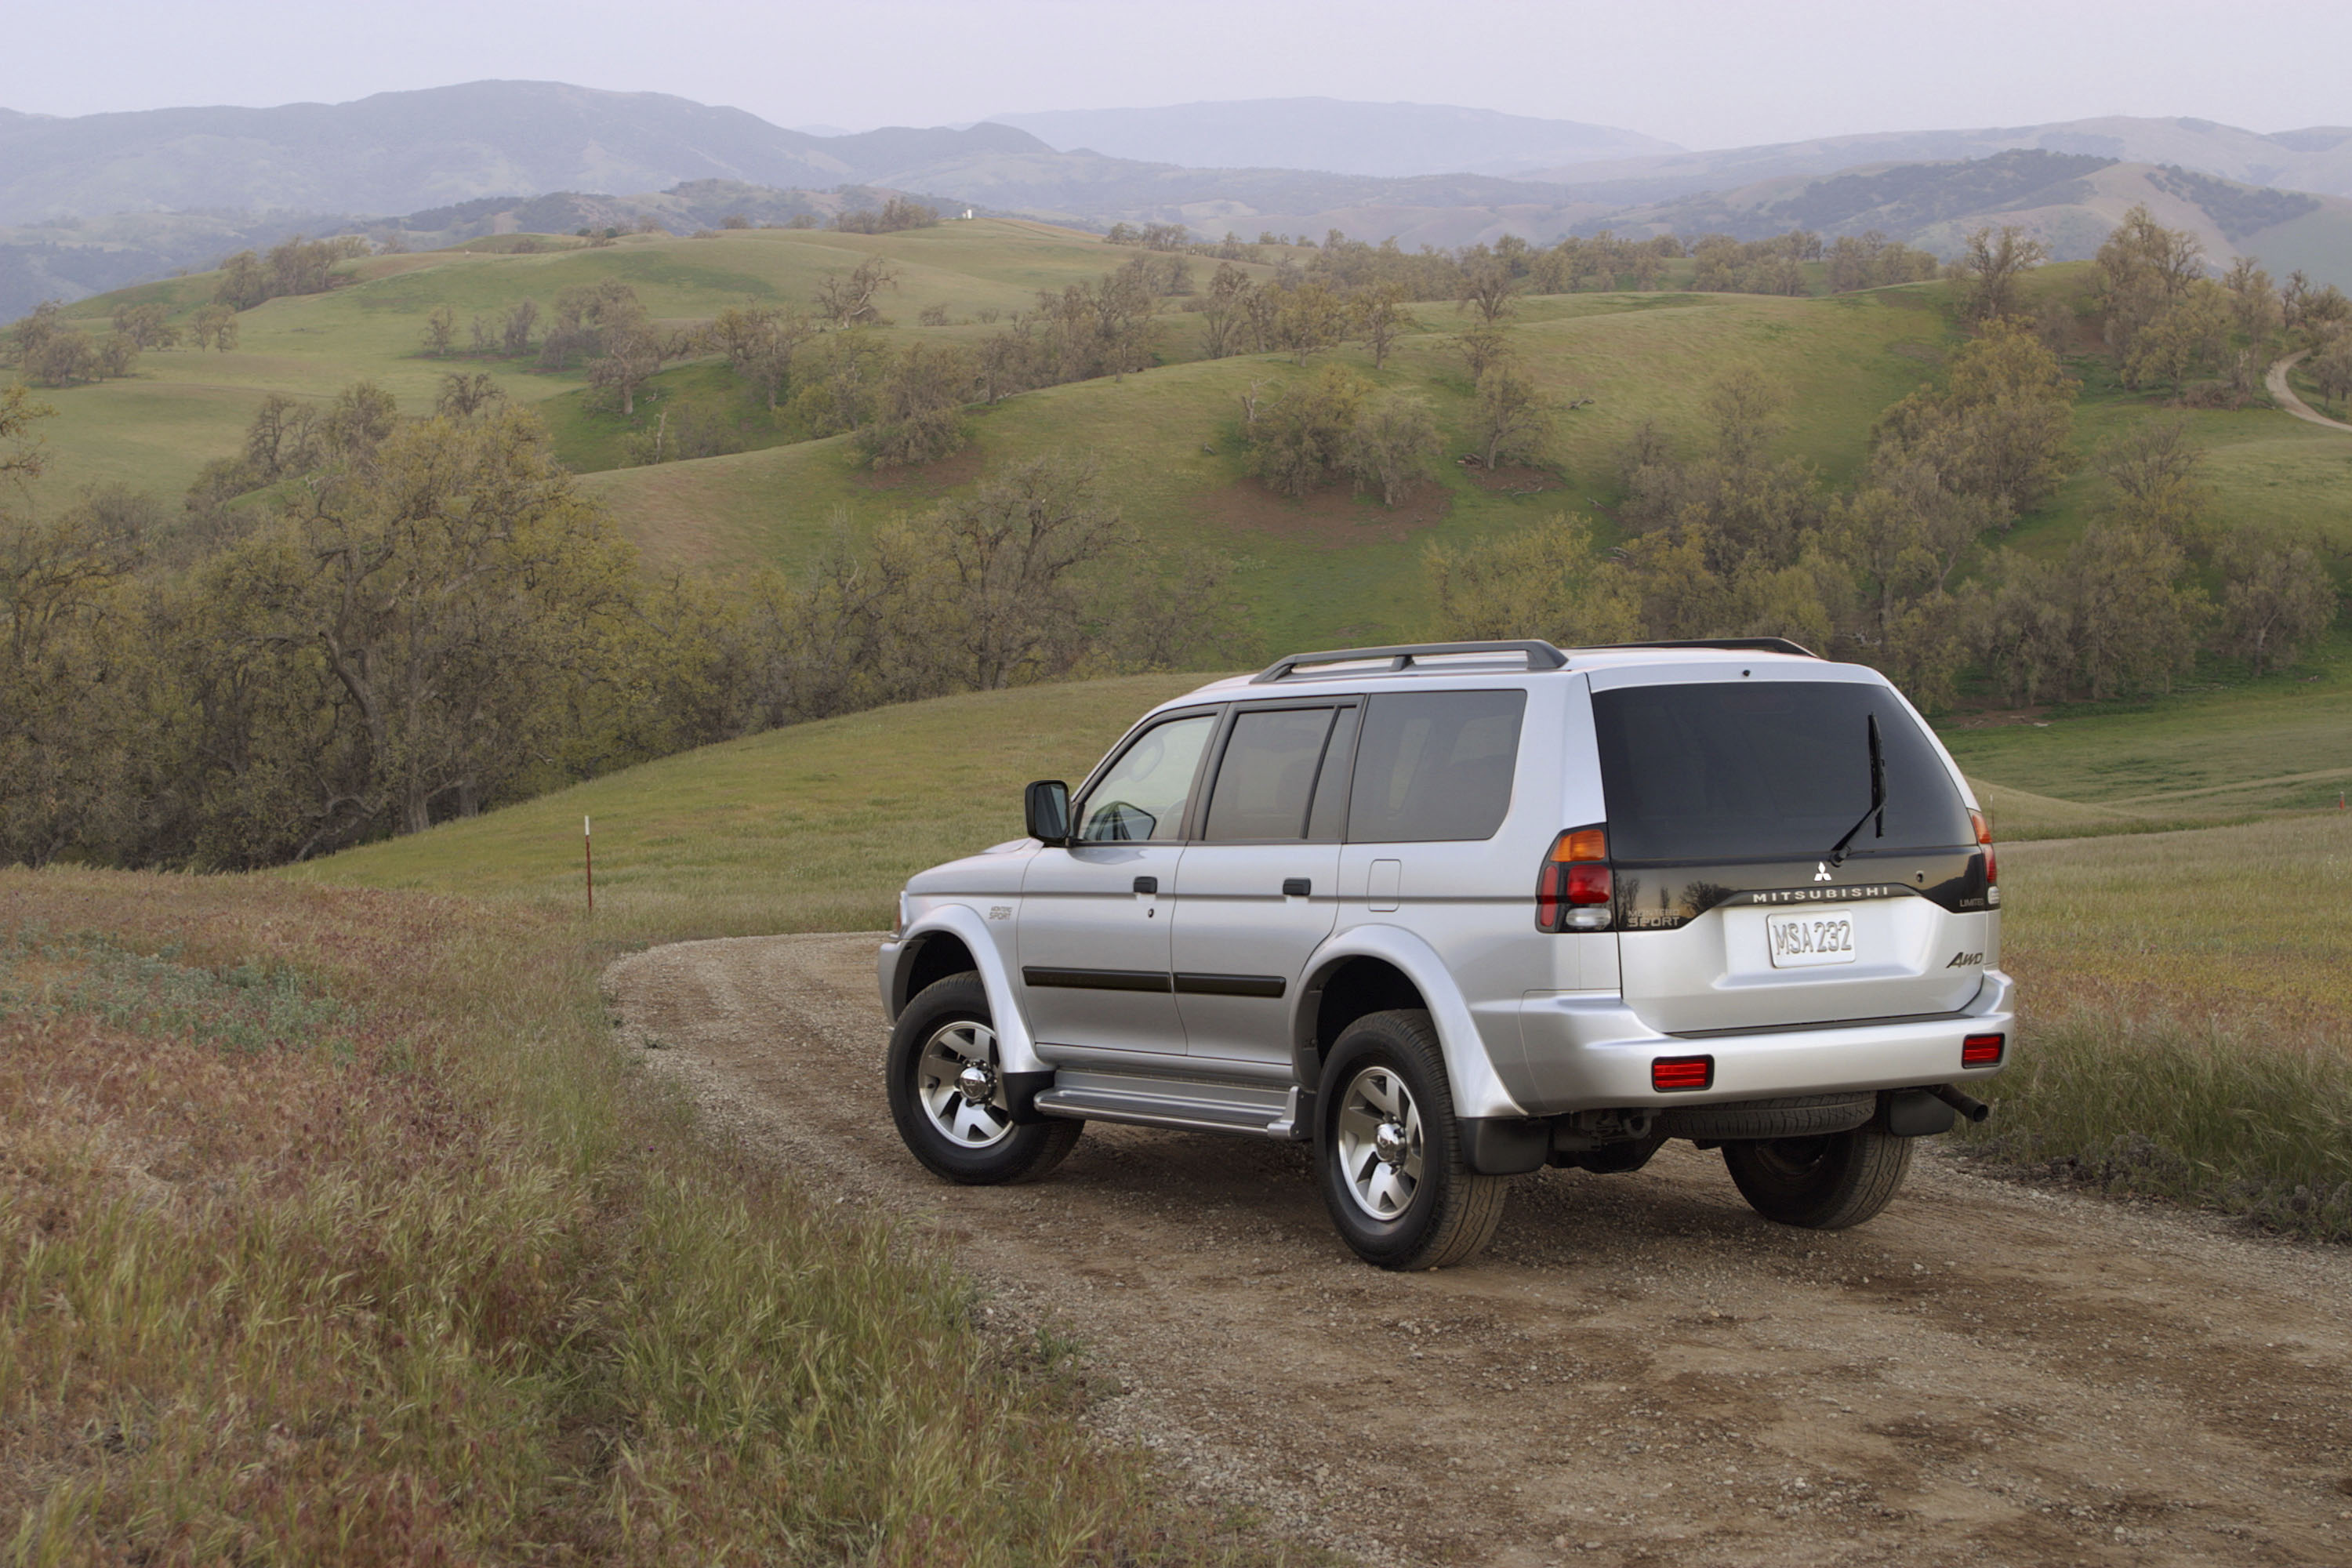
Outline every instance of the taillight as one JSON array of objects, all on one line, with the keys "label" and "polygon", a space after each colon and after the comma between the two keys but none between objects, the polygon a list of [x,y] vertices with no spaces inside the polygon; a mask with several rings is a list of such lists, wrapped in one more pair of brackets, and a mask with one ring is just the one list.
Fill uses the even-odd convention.
[{"label": "taillight", "polygon": [[1964,1036],[1962,1050],[1962,1068],[1978,1068],[1996,1066],[2001,1062],[2006,1038],[2001,1033]]},{"label": "taillight", "polygon": [[1972,808],[1969,812],[1978,845],[1983,849],[1986,882],[1989,888],[1997,885],[1997,867],[1989,818],[1984,812]]},{"label": "taillight", "polygon": [[1711,1087],[1714,1064],[1712,1056],[1654,1058],[1652,1065],[1653,1091],[1660,1092],[1702,1090]]},{"label": "taillight", "polygon": [[1536,899],[1538,929],[1548,932],[1603,931],[1612,924],[1612,879],[1607,858],[1605,828],[1595,826],[1564,831],[1557,836],[1539,869]]}]

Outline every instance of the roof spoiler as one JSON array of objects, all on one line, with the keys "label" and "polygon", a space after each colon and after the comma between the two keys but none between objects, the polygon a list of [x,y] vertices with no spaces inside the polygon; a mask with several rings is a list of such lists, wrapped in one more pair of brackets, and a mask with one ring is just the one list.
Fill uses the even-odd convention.
[{"label": "roof spoiler", "polygon": [[1523,656],[1529,671],[1559,669],[1569,665],[1569,656],[1551,643],[1540,640],[1511,640],[1431,643],[1330,650],[1296,654],[1278,660],[1251,679],[1253,684],[1277,682],[1289,677],[1301,666],[1388,659],[1390,673],[1399,673],[1412,668],[1419,658],[1442,655],[1516,654]]}]

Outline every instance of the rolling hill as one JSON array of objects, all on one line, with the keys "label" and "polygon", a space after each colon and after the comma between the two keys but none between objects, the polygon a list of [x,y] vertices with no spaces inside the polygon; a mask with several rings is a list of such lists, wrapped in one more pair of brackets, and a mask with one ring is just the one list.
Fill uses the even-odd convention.
[{"label": "rolling hill", "polygon": [[2164,225],[2195,234],[2217,266],[2249,253],[2284,269],[2300,265],[2322,280],[2352,286],[2352,199],[2255,186],[2179,167],[2042,150],[2012,150],[1966,162],[1879,163],[1822,176],[1790,175],[1623,211],[1578,226],[1636,235],[1722,232],[1754,239],[1801,228],[1832,236],[1873,231],[1948,256],[1957,253],[1969,232],[1987,224],[2015,224],[2047,243],[2057,260],[2087,259],[2133,205],[2147,205]]},{"label": "rolling hill", "polygon": [[[968,488],[980,475],[1035,454],[1083,451],[1098,463],[1103,486],[1152,547],[1206,546],[1231,557],[1263,642],[1306,646],[1419,635],[1433,610],[1422,560],[1429,542],[1460,542],[1568,509],[1606,517],[1620,497],[1619,454],[1645,422],[1685,443],[1696,438],[1704,386],[1729,363],[1757,364],[1793,394],[1785,447],[1838,482],[1859,466],[1876,415],[1927,378],[1956,339],[1940,282],[1812,300],[1698,293],[1596,293],[1523,299],[1507,330],[1538,381],[1556,397],[1591,399],[1561,420],[1551,470],[1492,478],[1454,462],[1394,510],[1339,488],[1300,501],[1277,498],[1249,477],[1238,429],[1243,392],[1273,393],[1306,373],[1277,354],[1199,359],[1197,317],[1171,308],[1154,325],[1159,367],[1135,376],[1053,386],[973,411],[971,446],[940,464],[877,475],[860,467],[845,437],[791,444],[724,367],[707,361],[667,369],[645,393],[635,422],[588,406],[581,372],[545,374],[526,364],[431,357],[419,342],[426,313],[447,304],[461,321],[577,284],[625,280],[658,321],[682,327],[743,302],[805,305],[823,274],[876,254],[900,268],[891,335],[967,342],[991,331],[978,317],[1027,309],[1038,289],[1101,276],[1133,254],[1067,228],[985,217],[885,237],[756,228],[697,239],[637,235],[601,247],[569,239],[373,258],[348,265],[351,283],[323,295],[277,299],[245,313],[236,353],[150,353],[131,378],[47,392],[54,466],[42,491],[53,504],[100,482],[175,498],[206,460],[231,452],[267,393],[320,400],[365,377],[419,410],[452,369],[488,369],[509,397],[544,411],[565,457],[658,568],[799,567],[833,537],[838,518],[858,530]],[[2257,407],[2189,415],[2227,517],[2278,524],[2352,548],[2352,439]],[[1430,304],[1377,379],[1426,399],[1453,453],[1466,451],[1469,385],[1453,342],[1464,318]],[[688,415],[728,423],[745,450],[649,467],[623,468],[631,435]],[[2103,500],[2105,481],[2086,466],[2012,541],[2035,552],[2063,553]],[[2148,400],[2118,390],[2088,354],[2075,367],[2089,384],[2077,419],[2084,452],[2148,414]],[[86,301],[77,311],[101,318],[118,300],[159,300],[185,314],[212,290],[201,275]],[[2081,267],[2044,268],[2036,289],[2078,289]],[[1331,356],[1369,370],[1368,356],[1349,348]],[[949,325],[910,324],[934,306]]]}]

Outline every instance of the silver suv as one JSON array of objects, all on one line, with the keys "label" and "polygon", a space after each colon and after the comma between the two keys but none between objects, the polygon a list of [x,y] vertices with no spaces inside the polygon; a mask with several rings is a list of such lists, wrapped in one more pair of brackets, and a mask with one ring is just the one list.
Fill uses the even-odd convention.
[{"label": "silver suv", "polygon": [[1347,1244],[1381,1267],[1430,1268],[1474,1256],[1496,1228],[1509,1176],[1549,1165],[1634,1172],[1670,1137],[1720,1150],[1741,1194],[1769,1220],[1829,1229],[1868,1220],[1895,1194],[1916,1139],[1986,1110],[1957,1086],[2000,1071],[2011,1032],[2012,983],[1999,969],[1999,897],[1990,831],[1960,773],[1906,699],[1874,669],[1826,661],[1778,638],[1560,649],[1544,642],[1439,644],[1294,655],[1253,677],[1218,681],[1147,713],[1076,791],[1057,781],[1028,785],[1025,837],[916,875],[879,959],[892,1115],[915,1158],[951,1182],[1034,1180],[1055,1167],[1092,1120],[1311,1142],[1323,1199]]}]

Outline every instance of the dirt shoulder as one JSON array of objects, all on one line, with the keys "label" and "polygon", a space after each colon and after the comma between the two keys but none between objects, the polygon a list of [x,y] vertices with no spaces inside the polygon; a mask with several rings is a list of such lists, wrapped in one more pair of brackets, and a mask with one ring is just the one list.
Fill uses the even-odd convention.
[{"label": "dirt shoulder", "polygon": [[1150,1445],[1206,1493],[1260,1507],[1278,1527],[1381,1563],[1937,1564],[2352,1563],[2352,1254],[2267,1242],[2197,1216],[2116,1205],[1976,1177],[1945,1156],[1923,1158],[1893,1209],[1861,1230],[1827,1236],[1767,1226],[1742,1205],[1717,1158],[1675,1143],[1632,1177],[1552,1171],[1520,1179],[1494,1248],[1465,1268],[1402,1277],[1366,1268],[1338,1243],[1310,1181],[1306,1149],[1096,1124],[1055,1178],[1029,1188],[955,1188],[935,1182],[901,1151],[883,1102],[873,936],[799,936],[679,944],[622,959],[606,974],[626,1039],[688,1084],[716,1128],[768,1152],[843,1202],[879,1206],[942,1238],[986,1289],[991,1319],[1080,1335],[1108,1389],[1092,1416],[1108,1434]]}]

